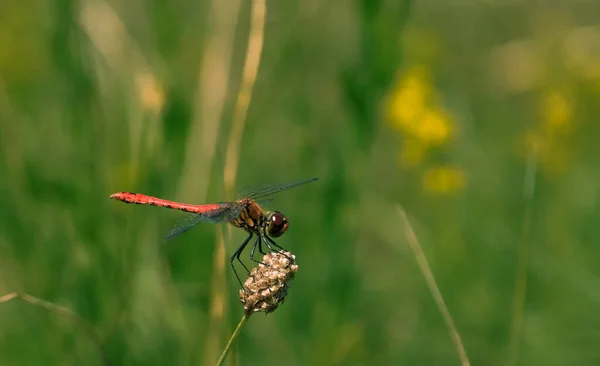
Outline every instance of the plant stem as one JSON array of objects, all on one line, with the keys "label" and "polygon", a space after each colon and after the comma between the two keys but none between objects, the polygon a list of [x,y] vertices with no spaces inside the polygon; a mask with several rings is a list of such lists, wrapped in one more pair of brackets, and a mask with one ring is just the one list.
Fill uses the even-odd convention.
[{"label": "plant stem", "polygon": [[399,215],[404,224],[406,238],[414,254],[423,276],[430,291],[446,324],[456,348],[462,366],[470,366],[470,362],[468,358],[460,336],[437,284],[426,257],[407,216],[403,208],[398,206]]},{"label": "plant stem", "polygon": [[237,327],[231,336],[216,365],[217,366],[221,366],[223,363],[233,344],[241,332],[241,331],[247,322],[251,314],[244,312],[244,314]]}]

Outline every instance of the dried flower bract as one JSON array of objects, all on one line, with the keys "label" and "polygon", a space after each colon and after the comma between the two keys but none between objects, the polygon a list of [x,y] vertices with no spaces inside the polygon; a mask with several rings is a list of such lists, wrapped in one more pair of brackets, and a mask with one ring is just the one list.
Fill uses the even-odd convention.
[{"label": "dried flower bract", "polygon": [[288,281],[292,280],[299,267],[295,263],[295,257],[291,252],[270,252],[263,257],[262,263],[259,263],[257,267],[253,268],[248,279],[244,282],[243,289],[239,293],[240,300],[244,306],[245,312],[250,313],[262,311],[266,313],[273,312],[285,298],[289,290]]}]

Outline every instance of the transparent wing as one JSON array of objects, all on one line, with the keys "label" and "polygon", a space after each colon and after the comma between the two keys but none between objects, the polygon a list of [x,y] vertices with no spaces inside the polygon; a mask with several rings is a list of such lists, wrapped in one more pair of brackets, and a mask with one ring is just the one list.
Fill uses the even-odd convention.
[{"label": "transparent wing", "polygon": [[165,237],[165,240],[169,240],[191,229],[200,223],[222,223],[231,221],[238,217],[244,206],[245,205],[234,202],[235,203],[229,203],[218,209],[209,211],[199,214],[190,214],[181,219],[168,233]]},{"label": "transparent wing", "polygon": [[266,185],[260,186],[252,186],[248,187],[241,191],[238,195],[238,199],[245,198],[257,199],[269,196],[282,191],[301,185],[312,182],[318,180],[318,178],[312,178],[310,179],[294,181],[286,183]]},{"label": "transparent wing", "polygon": [[263,199],[259,199],[255,200],[260,206],[267,207],[272,204],[275,200],[274,198],[261,198]]}]

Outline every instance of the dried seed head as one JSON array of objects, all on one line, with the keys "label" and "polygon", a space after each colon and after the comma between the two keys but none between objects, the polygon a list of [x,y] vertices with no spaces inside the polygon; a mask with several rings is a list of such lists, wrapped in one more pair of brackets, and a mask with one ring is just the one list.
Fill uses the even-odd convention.
[{"label": "dried seed head", "polygon": [[259,263],[257,267],[253,268],[248,279],[244,282],[243,289],[239,293],[240,300],[244,307],[246,313],[250,313],[263,311],[267,313],[273,312],[284,300],[288,292],[288,281],[292,280],[299,267],[295,263],[295,257],[291,252],[280,252],[270,252],[263,257],[262,263]]}]

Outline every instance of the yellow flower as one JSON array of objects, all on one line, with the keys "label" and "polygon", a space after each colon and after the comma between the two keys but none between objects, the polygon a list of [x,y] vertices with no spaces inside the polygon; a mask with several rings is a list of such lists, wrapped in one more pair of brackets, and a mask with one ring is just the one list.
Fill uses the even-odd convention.
[{"label": "yellow flower", "polygon": [[572,116],[572,105],[564,94],[556,91],[551,92],[543,98],[540,107],[540,112],[544,126],[550,129],[565,132],[569,127]]},{"label": "yellow flower", "polygon": [[430,80],[428,66],[413,66],[404,73],[391,90],[385,104],[387,120],[393,128],[403,136],[403,143],[398,154],[399,165],[403,168],[415,167],[424,161],[430,148],[446,144],[453,132],[454,126],[451,116],[441,106],[438,102],[436,93]]},{"label": "yellow flower", "polygon": [[551,90],[541,97],[539,106],[540,120],[539,125],[526,131],[524,139],[524,148],[526,157],[534,157],[539,164],[540,170],[544,175],[551,176],[561,174],[568,166],[571,155],[570,140],[573,124],[573,109],[572,104],[568,97],[565,93],[555,90]]},{"label": "yellow flower", "polygon": [[419,116],[424,109],[430,90],[426,77],[426,69],[422,67],[414,67],[407,72],[406,76],[399,81],[393,90],[388,103],[388,112],[387,110],[388,119],[393,126],[401,130],[405,130],[413,120]]},{"label": "yellow flower", "polygon": [[447,115],[438,109],[432,109],[424,112],[424,113],[416,124],[414,132],[416,137],[427,144],[434,145],[440,145],[447,141],[451,133],[451,124]]},{"label": "yellow flower", "polygon": [[423,183],[425,191],[432,194],[443,195],[450,195],[458,193],[462,191],[465,185],[466,180],[464,172],[459,168],[439,166],[430,168],[425,172],[423,179]]}]

